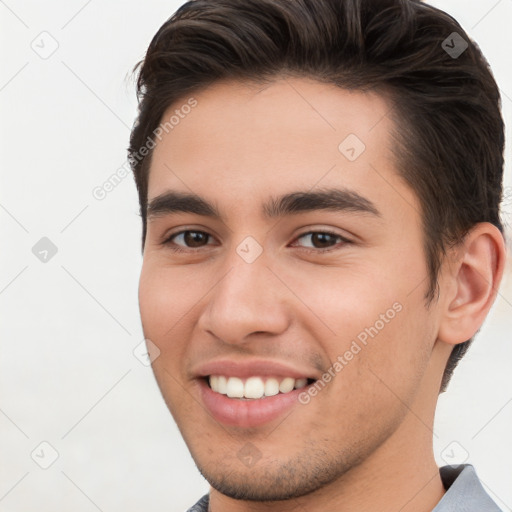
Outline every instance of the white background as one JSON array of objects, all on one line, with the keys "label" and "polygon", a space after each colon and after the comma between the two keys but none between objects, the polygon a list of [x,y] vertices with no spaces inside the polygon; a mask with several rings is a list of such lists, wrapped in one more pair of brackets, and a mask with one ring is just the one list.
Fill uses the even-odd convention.
[{"label": "white background", "polygon": [[[129,134],[136,108],[134,85],[127,79],[133,66],[142,57],[153,35],[181,3],[83,0],[45,2],[8,0],[0,2],[1,65],[0,70],[1,177],[0,196],[1,245],[0,302],[1,309],[0,511],[170,511],[184,511],[209,489],[199,474],[162,399],[151,371],[137,360],[132,351],[143,339],[137,303],[138,275],[141,267],[139,205],[133,180],[129,174],[102,202],[94,198],[91,191],[105,182],[125,161]],[[439,465],[446,465],[442,454],[452,454],[455,462],[472,462],[489,492],[503,510],[512,511],[512,387],[510,382],[512,294],[509,264],[508,278],[501,288],[500,295],[475,344],[457,370],[447,393],[441,397],[435,427],[434,448]],[[510,146],[512,102],[511,30],[512,0],[468,2],[464,0],[437,1],[433,3],[453,15],[479,44],[490,63],[503,94],[503,112]],[[47,237],[57,246],[57,254],[44,264],[31,251],[40,238]],[[512,221],[511,150],[507,149],[505,220]],[[49,49],[58,43],[57,51],[44,60],[30,46]],[[58,459],[46,470],[38,466],[31,455],[42,464],[51,462],[52,448],[58,452]]]}]

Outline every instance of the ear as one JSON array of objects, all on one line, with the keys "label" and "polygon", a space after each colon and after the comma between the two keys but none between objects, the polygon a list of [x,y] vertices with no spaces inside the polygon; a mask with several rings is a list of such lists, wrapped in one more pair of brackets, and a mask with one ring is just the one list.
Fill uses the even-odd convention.
[{"label": "ear", "polygon": [[444,308],[439,328],[438,338],[448,344],[455,345],[468,340],[476,333],[483,323],[496,297],[503,274],[506,255],[505,243],[502,235],[497,227],[486,222],[477,224],[466,236],[461,245],[448,255],[449,260],[448,265],[449,269],[443,277],[445,282],[441,284],[447,292]]}]

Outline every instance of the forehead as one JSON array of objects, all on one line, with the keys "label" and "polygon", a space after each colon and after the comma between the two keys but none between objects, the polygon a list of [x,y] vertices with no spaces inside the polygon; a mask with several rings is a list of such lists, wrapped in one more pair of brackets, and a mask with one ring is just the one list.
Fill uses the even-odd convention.
[{"label": "forehead", "polygon": [[[372,92],[350,91],[304,78],[286,78],[264,85],[235,82],[219,82],[198,93],[175,102],[164,114],[161,127],[173,117],[154,148],[148,186],[148,201],[168,190],[177,190],[228,201],[240,212],[251,202],[261,203],[264,198],[298,190],[310,190],[316,187],[340,187],[373,196],[372,202],[389,201],[398,192],[392,188],[405,186],[398,177],[391,149],[393,124],[388,115],[391,105],[381,96]],[[399,182],[386,188],[385,181]]]}]

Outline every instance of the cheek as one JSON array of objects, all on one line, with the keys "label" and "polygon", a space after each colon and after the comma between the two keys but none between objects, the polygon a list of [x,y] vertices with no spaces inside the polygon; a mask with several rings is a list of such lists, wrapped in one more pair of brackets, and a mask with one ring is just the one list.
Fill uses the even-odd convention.
[{"label": "cheek", "polygon": [[405,400],[412,396],[425,369],[433,339],[432,321],[423,301],[424,288],[420,287],[411,293],[411,287],[408,280],[394,273],[373,274],[369,271],[345,276],[341,285],[332,285],[322,290],[315,288],[319,314],[333,332],[323,339],[323,346],[332,364],[339,363],[332,371],[342,377],[334,379],[337,383],[333,386],[345,396],[372,397],[372,401],[378,397],[385,402],[396,402],[393,392]]},{"label": "cheek", "polygon": [[[374,311],[379,315],[367,319],[368,323],[361,329],[356,325],[347,341],[350,345],[345,355],[353,358],[344,369],[344,380],[342,384],[345,394],[359,397],[361,414],[365,415],[364,406],[377,418],[383,418],[405,414],[405,407],[410,407],[419,388],[429,361],[430,349],[432,345],[432,330],[425,309],[414,303],[402,301],[393,303],[398,307]],[[353,357],[352,352],[357,352]]]},{"label": "cheek", "polygon": [[[139,302],[140,314],[145,338],[151,340],[158,348],[160,352],[158,357],[152,362],[152,369],[157,383],[168,408],[174,417],[177,413],[186,415],[191,406],[188,394],[183,392],[182,382],[185,378],[182,374],[187,343],[179,343],[187,340],[187,314],[192,306],[190,302],[191,286],[186,286],[182,278],[176,279],[180,274],[174,269],[157,264],[149,258],[143,264],[139,282]],[[194,295],[202,296],[195,291]]]},{"label": "cheek", "polygon": [[139,304],[141,319],[144,331],[146,337],[158,341],[159,346],[164,345],[167,339],[176,338],[176,333],[186,322],[186,315],[192,313],[191,309],[196,305],[204,294],[197,280],[191,275],[186,274],[182,271],[156,264],[150,260],[143,264],[139,282]]},{"label": "cheek", "polygon": [[319,319],[329,329],[328,338],[332,337],[347,341],[358,338],[364,342],[372,333],[386,331],[399,320],[403,309],[404,295],[400,291],[400,286],[390,281],[387,273],[375,274],[370,266],[357,266],[350,268],[340,269],[336,272],[327,274],[320,272],[303,277],[300,282],[296,281],[294,285],[294,289],[299,297],[305,297],[305,302],[316,317],[318,323]]}]

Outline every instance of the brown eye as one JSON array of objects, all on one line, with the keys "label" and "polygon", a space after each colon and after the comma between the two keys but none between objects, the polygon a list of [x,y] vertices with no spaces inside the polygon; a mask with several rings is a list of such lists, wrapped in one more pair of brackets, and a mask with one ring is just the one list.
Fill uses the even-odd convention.
[{"label": "brown eye", "polygon": [[[202,231],[188,230],[183,231],[179,232],[172,235],[164,241],[164,245],[169,245],[173,250],[180,251],[186,251],[186,249],[190,249],[199,248],[205,245],[210,235]],[[175,240],[181,238],[182,243],[176,243]]]},{"label": "brown eye", "polygon": [[[299,236],[296,240],[300,240],[301,238],[310,237],[311,246],[302,246],[307,250],[313,249],[313,252],[326,252],[327,251],[332,250],[332,248],[336,248],[336,240],[341,241],[341,246],[345,243],[350,243],[349,240],[336,233],[325,231],[310,231]],[[319,249],[316,251],[314,249]]]}]

